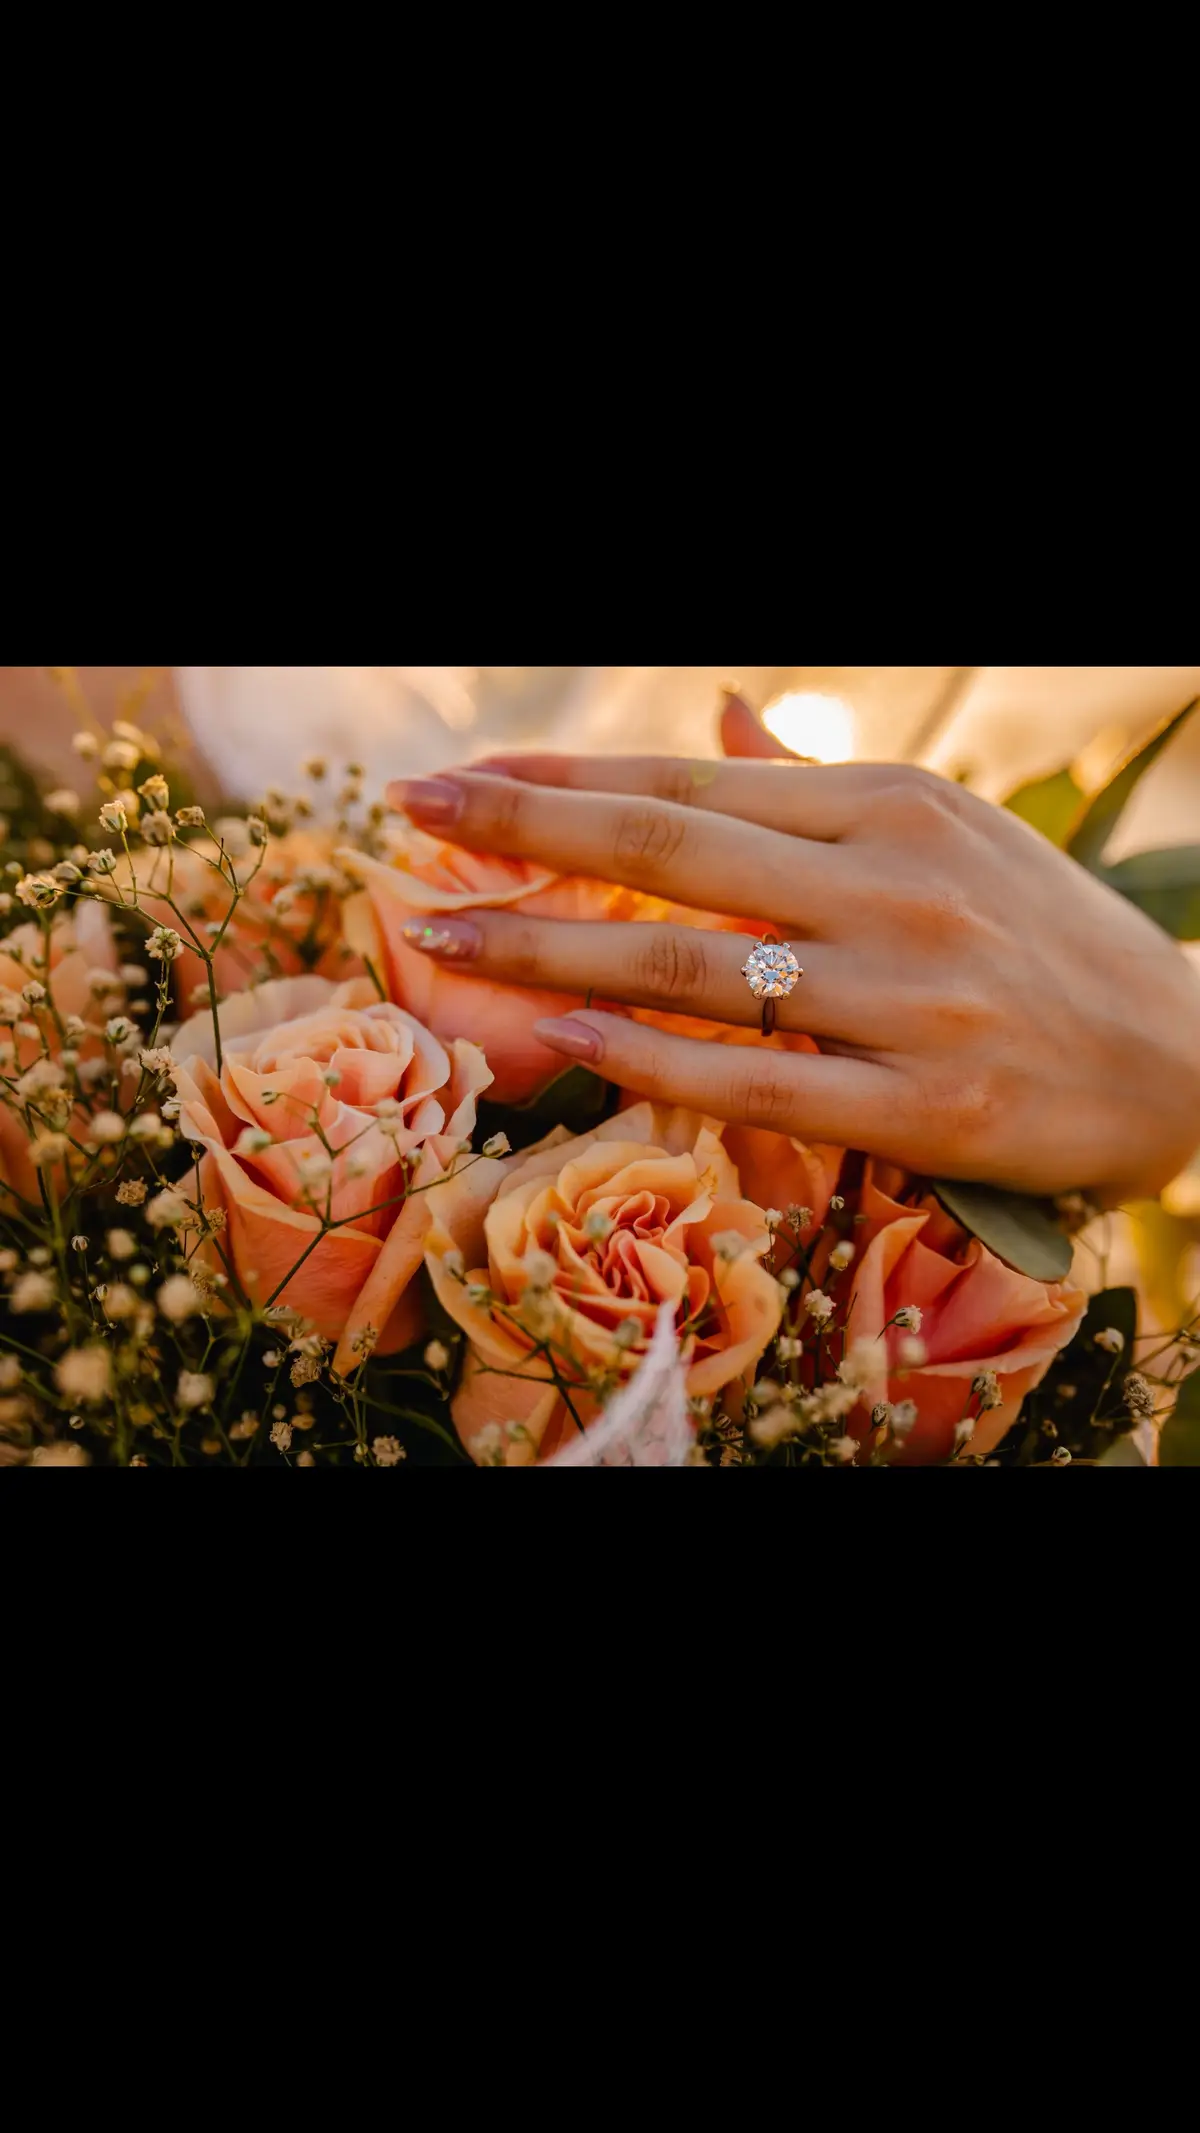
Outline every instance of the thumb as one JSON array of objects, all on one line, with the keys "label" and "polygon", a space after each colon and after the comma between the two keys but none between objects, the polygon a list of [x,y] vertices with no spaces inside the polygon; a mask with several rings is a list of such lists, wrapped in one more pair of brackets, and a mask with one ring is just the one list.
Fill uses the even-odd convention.
[{"label": "thumb", "polygon": [[732,689],[725,689],[720,717],[720,736],[723,754],[728,758],[797,759],[794,752],[768,733],[757,716],[738,692]]}]

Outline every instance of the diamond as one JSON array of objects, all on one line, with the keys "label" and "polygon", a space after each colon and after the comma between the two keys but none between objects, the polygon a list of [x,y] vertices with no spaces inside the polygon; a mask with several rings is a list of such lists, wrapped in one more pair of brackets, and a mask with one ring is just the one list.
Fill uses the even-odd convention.
[{"label": "diamond", "polygon": [[743,974],[756,998],[774,999],[789,996],[804,973],[795,954],[789,946],[779,943],[763,943],[755,947],[743,968]]}]

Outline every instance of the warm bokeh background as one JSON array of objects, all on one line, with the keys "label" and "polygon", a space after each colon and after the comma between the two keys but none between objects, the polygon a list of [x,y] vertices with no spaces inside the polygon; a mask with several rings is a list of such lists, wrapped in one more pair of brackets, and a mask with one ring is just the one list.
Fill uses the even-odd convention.
[{"label": "warm bokeh background", "polygon": [[[601,750],[707,752],[713,747],[715,705],[721,684],[737,681],[794,746],[824,756],[916,759],[969,778],[976,788],[998,797],[1020,780],[1055,767],[1089,746],[1106,761],[1200,688],[1200,667],[302,667],[94,667],[69,670],[101,718],[128,713],[159,730],[187,722],[212,768],[212,782],[232,794],[254,797],[268,784],[288,784],[299,756],[313,752],[363,759],[373,778],[430,769],[498,747],[543,744]],[[63,777],[71,767],[70,737],[79,722],[78,707],[47,668],[0,668],[0,738],[15,741],[31,760]],[[1126,849],[1194,838],[1200,813],[1200,721],[1149,777],[1121,831]]]}]

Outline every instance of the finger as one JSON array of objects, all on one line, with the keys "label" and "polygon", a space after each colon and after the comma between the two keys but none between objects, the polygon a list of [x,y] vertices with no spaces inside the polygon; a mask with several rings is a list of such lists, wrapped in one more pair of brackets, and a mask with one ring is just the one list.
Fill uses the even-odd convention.
[{"label": "finger", "polygon": [[863,765],[829,768],[793,760],[720,762],[708,759],[642,756],[606,757],[534,754],[491,758],[471,766],[468,773],[495,775],[542,787],[656,799],[703,813],[716,813],[818,842],[838,842],[860,827],[865,800],[881,783],[878,767]]},{"label": "finger", "polygon": [[849,860],[826,846],[718,814],[702,814],[668,801],[557,789],[551,793],[522,782],[462,772],[432,780],[401,782],[388,787],[388,800],[417,824],[469,848],[540,862],[558,873],[588,876],[664,897],[700,910],[715,908],[810,937],[856,898],[856,872]]},{"label": "finger", "polygon": [[896,1126],[897,1078],[895,1071],[873,1062],[771,1049],[768,1045],[733,1046],[676,1036],[592,1009],[534,1025],[538,1040],[565,1057],[585,1062],[603,1077],[658,1102],[813,1141],[852,1146],[870,1152],[883,1147]]},{"label": "finger", "polygon": [[[754,941],[745,935],[716,933],[697,927],[657,923],[577,922],[479,910],[434,921],[415,920],[404,930],[408,944],[431,957],[510,984],[582,997],[586,990],[606,1000],[752,1028],[761,1026],[764,1003],[751,992],[743,970]],[[895,1045],[900,1019],[895,992],[882,988],[847,954],[817,943],[802,950],[804,972],[794,991],[775,1003],[780,1030],[861,1045]]]},{"label": "finger", "polygon": [[720,734],[723,751],[727,758],[787,759],[804,760],[767,732],[760,720],[737,691],[726,690],[720,718]]}]

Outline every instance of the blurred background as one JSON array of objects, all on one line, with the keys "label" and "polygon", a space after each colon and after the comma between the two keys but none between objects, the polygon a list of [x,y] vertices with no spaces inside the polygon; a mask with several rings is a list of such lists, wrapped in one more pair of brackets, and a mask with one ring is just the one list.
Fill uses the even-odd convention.
[{"label": "blurred background", "polygon": [[[316,753],[363,762],[372,780],[462,762],[499,747],[546,746],[603,751],[712,753],[720,688],[737,683],[780,740],[820,759],[916,760],[967,780],[992,798],[1083,754],[1089,783],[1163,716],[1200,690],[1200,667],[912,667],[736,666],[714,667],[290,667],[182,667],[0,668],[0,734],[37,766],[67,779],[73,764],[69,741],[79,722],[78,690],[102,720],[127,715],[161,732],[187,733],[207,768],[207,790],[252,800],[268,785],[289,785],[300,757]],[[1122,827],[1119,851],[1194,839],[1200,812],[1200,721],[1151,773]]]}]

